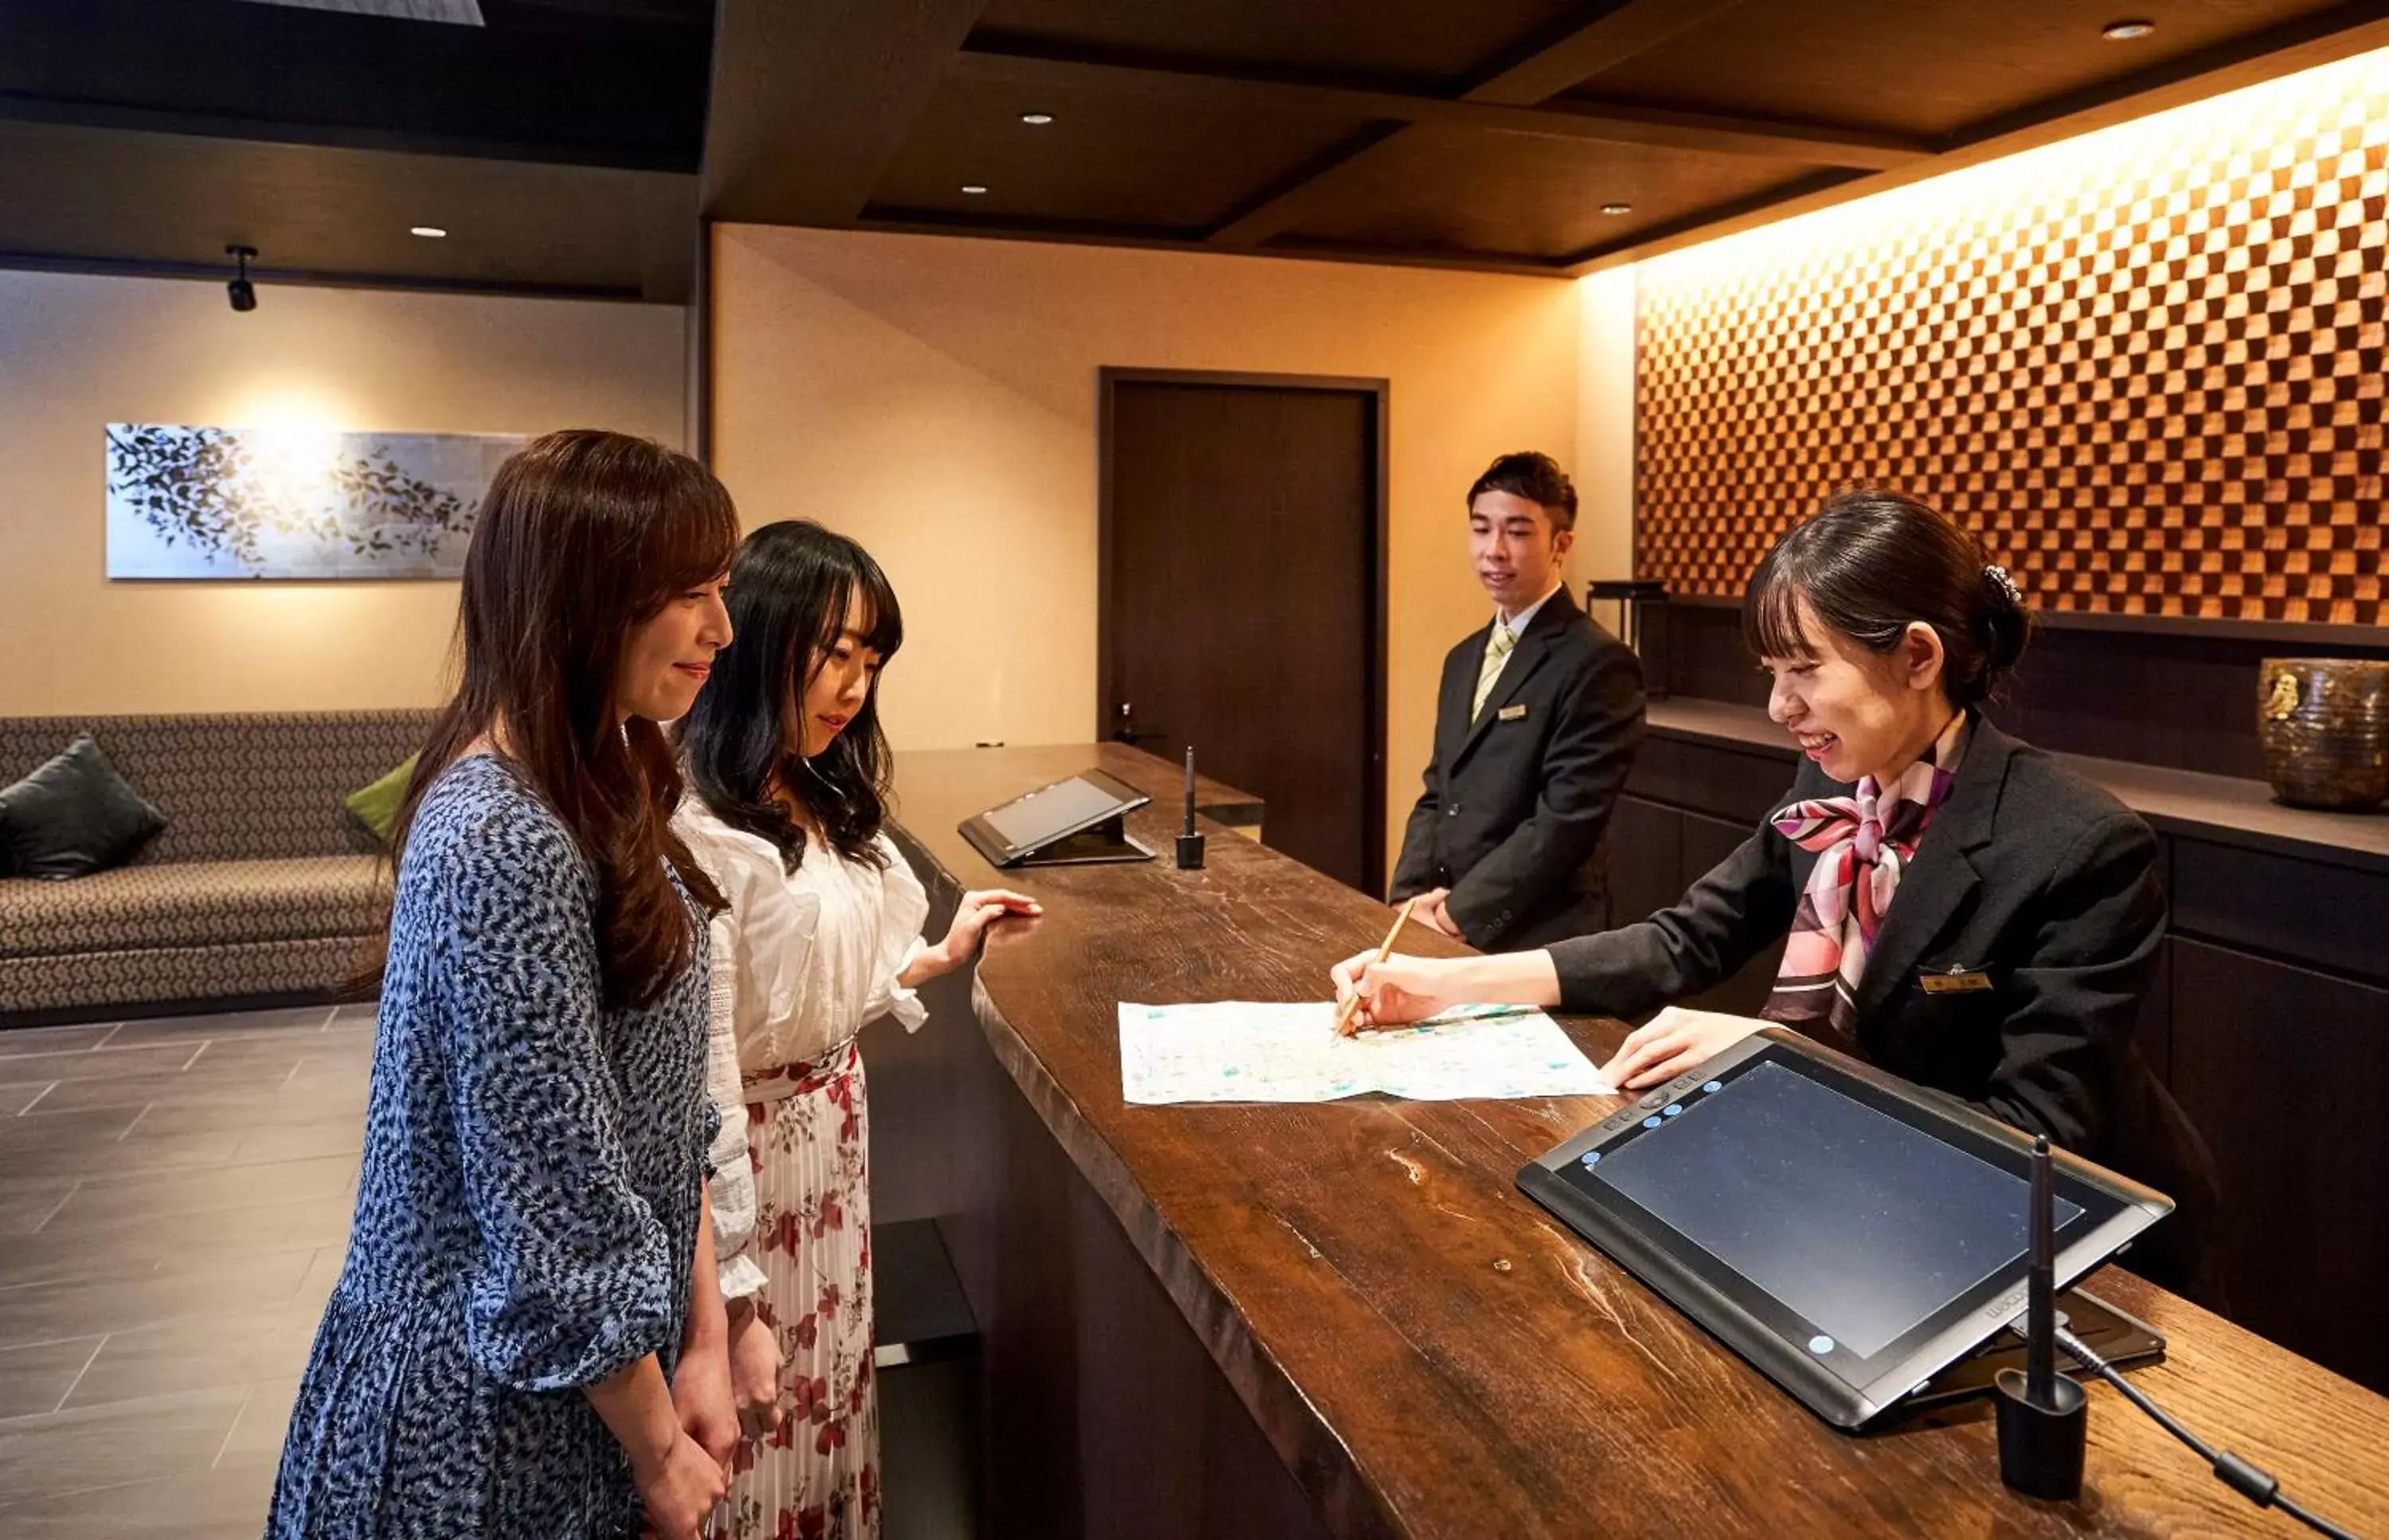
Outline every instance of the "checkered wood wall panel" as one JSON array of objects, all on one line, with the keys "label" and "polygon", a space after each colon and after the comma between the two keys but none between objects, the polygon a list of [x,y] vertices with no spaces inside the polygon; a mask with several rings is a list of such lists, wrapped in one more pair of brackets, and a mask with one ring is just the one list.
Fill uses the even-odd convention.
[{"label": "checkered wood wall panel", "polygon": [[2068,610],[2244,619],[2389,624],[2382,581],[2384,291],[2389,293],[2389,56],[2368,57],[1800,222],[1644,264],[1638,300],[1638,543],[1641,572],[1685,594],[1736,595],[1771,541],[1834,490],[1863,482],[1915,494],[1975,528],[2039,606]]}]

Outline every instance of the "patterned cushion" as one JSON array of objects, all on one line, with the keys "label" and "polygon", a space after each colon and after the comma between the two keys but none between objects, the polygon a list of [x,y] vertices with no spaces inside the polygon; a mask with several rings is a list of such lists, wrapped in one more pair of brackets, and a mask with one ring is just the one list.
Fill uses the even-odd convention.
[{"label": "patterned cushion", "polygon": [[80,733],[90,732],[121,777],[170,820],[170,829],[139,853],[135,865],[341,855],[369,851],[373,844],[349,815],[342,801],[351,790],[380,776],[417,748],[431,714],[422,710],[224,715],[0,719],[0,786],[18,780],[64,749]]},{"label": "patterned cushion", "polygon": [[326,999],[355,993],[376,953],[373,942],[363,936],[238,945],[85,952],[70,955],[0,959],[0,1025],[15,1018],[105,1020],[125,1006],[199,1005],[226,1000]]},{"label": "patterned cushion", "polygon": [[0,879],[0,959],[117,950],[373,935],[386,923],[389,885],[380,859],[364,856],[328,856],[286,859],[197,862],[121,868],[69,882]]}]

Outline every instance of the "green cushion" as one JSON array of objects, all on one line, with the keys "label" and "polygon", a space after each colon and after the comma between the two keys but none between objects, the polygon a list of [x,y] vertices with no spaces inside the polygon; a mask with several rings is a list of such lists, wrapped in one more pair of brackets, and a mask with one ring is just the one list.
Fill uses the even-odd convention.
[{"label": "green cushion", "polygon": [[354,819],[382,843],[387,844],[391,835],[408,786],[415,770],[418,756],[409,756],[407,759],[374,783],[344,797],[344,805]]}]

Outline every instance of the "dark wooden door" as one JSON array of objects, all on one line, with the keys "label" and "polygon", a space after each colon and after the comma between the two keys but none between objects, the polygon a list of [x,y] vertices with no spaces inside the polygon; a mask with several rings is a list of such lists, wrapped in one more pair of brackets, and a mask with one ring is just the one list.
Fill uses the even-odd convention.
[{"label": "dark wooden door", "polygon": [[1371,893],[1383,893],[1383,383],[1112,370],[1103,374],[1100,707],[1105,731],[1173,759],[1194,744],[1201,770],[1264,798],[1266,843],[1324,873]]}]

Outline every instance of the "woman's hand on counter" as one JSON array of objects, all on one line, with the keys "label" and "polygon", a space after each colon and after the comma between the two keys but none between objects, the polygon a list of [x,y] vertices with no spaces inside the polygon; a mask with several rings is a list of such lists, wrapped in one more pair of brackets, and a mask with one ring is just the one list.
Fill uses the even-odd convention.
[{"label": "woman's hand on counter", "polygon": [[1627,1037],[1601,1073],[1602,1078],[1620,1090],[1641,1089],[1694,1067],[1747,1036],[1770,1025],[1761,1019],[1669,1006]]},{"label": "woman's hand on counter", "polygon": [[944,939],[918,953],[899,980],[908,989],[965,966],[975,957],[988,927],[998,919],[1009,916],[1033,918],[1042,915],[1041,905],[1032,897],[1007,890],[976,890],[964,893]]}]

